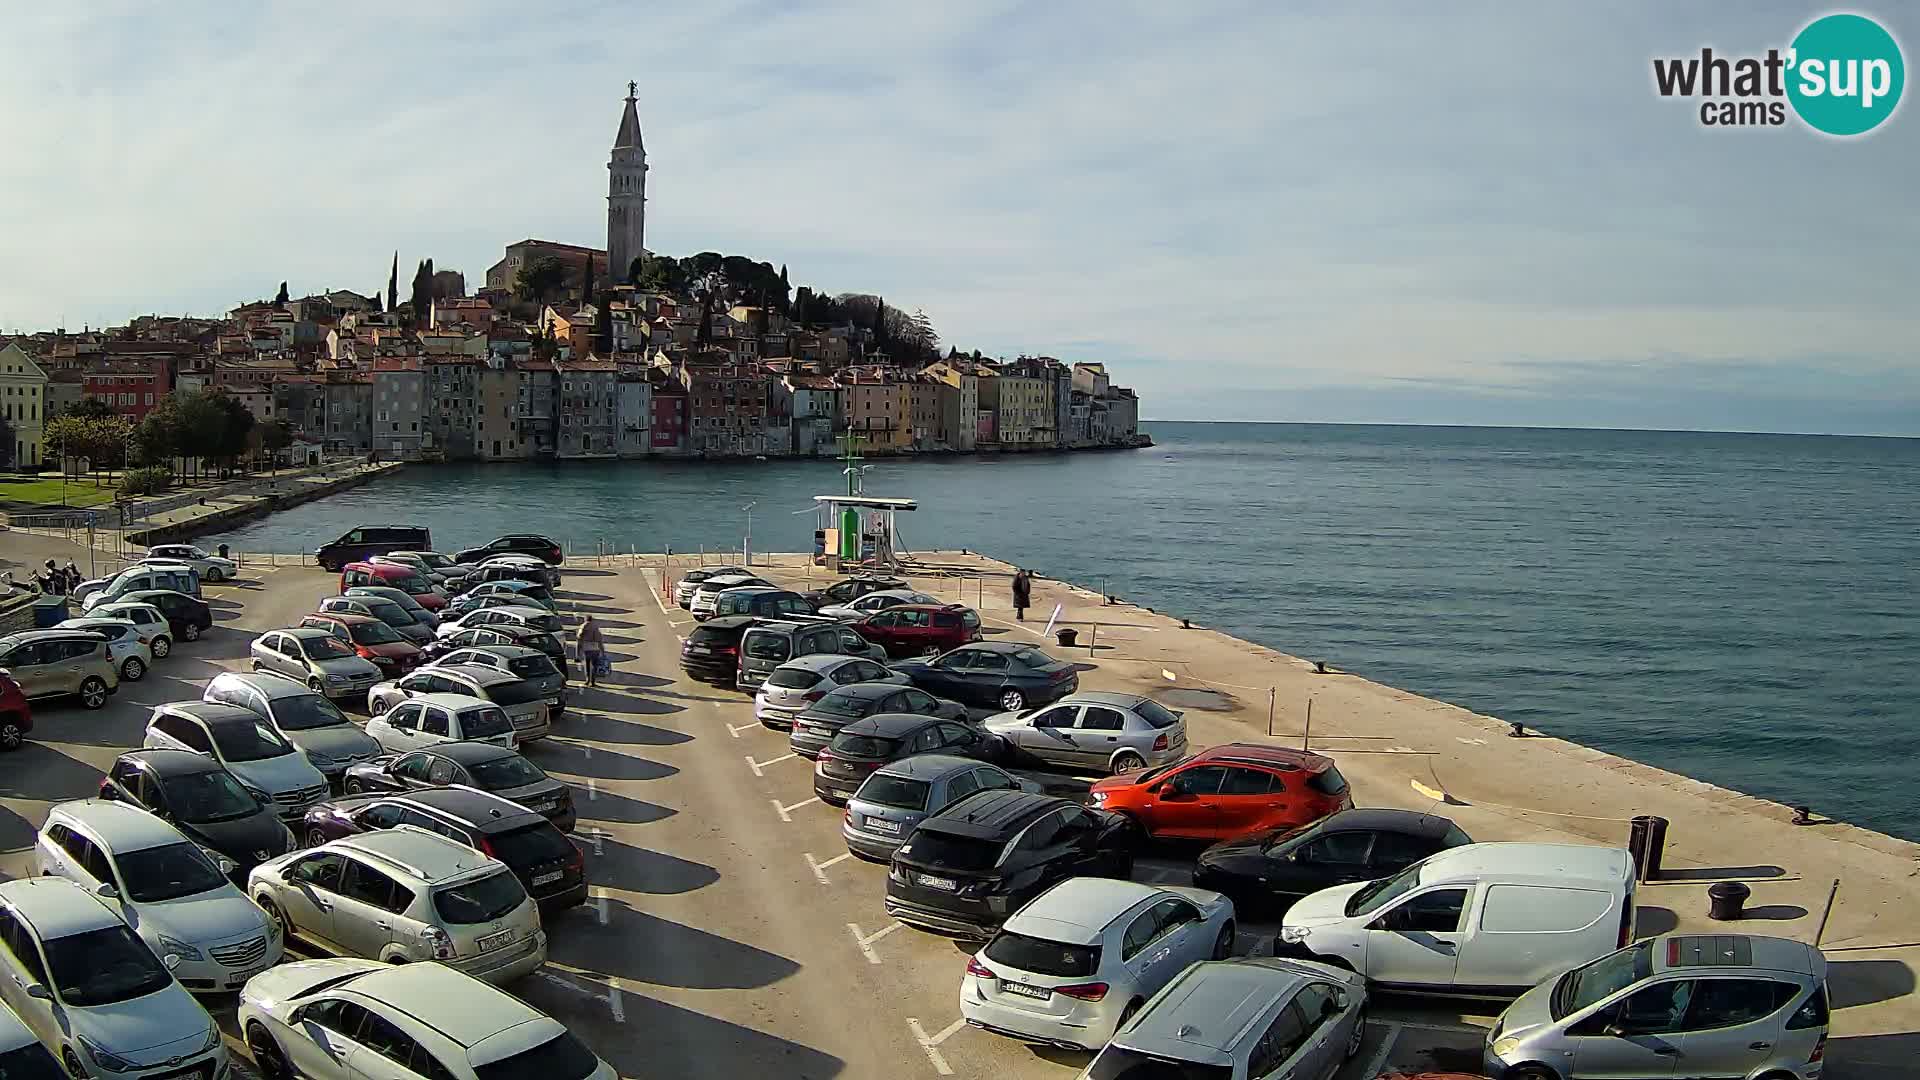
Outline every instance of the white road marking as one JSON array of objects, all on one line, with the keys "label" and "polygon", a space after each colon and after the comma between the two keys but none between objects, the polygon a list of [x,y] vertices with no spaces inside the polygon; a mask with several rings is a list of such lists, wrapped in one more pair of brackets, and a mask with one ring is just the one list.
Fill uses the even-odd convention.
[{"label": "white road marking", "polygon": [[909,1018],[907,1022],[912,1033],[927,1055],[937,1073],[944,1076],[952,1075],[953,1071],[937,1049],[940,1044],[965,1024],[964,1019],[957,1020],[935,1036],[929,1037],[918,1018]]},{"label": "white road marking", "polygon": [[740,732],[764,726],[756,722],[740,725],[733,725],[729,723],[726,725],[732,737],[737,739],[740,738]]},{"label": "white road marking", "polygon": [[1462,744],[1471,745],[1485,745],[1487,740],[1483,738],[1472,738],[1461,736],[1456,736],[1456,740]]},{"label": "white road marking", "polygon": [[580,985],[564,975],[553,971],[542,969],[534,974],[558,986],[571,991],[606,1003],[614,1020],[623,1024],[625,1019],[622,991],[614,980],[609,978],[607,994],[601,995]]},{"label": "white road marking", "polygon": [[1418,752],[1413,748],[1405,746],[1393,746],[1386,749],[1385,753],[1396,754],[1414,754]]},{"label": "white road marking", "polygon": [[588,793],[589,801],[596,801],[598,796],[597,787],[597,783],[594,778],[588,777]]},{"label": "white road marking", "polygon": [[805,853],[806,860],[820,884],[825,885],[831,884],[824,871],[829,867],[852,857],[850,852],[843,852],[842,854],[826,860],[824,862],[816,860],[812,853]]},{"label": "white road marking", "polygon": [[599,923],[604,926],[608,924],[609,918],[607,899],[604,893],[596,890],[593,900]]},{"label": "white road marking", "polygon": [[783,805],[776,799],[770,800],[775,809],[777,814],[782,821],[790,823],[792,819],[790,815],[791,811],[820,801],[816,796],[791,805]]},{"label": "white road marking", "polygon": [[1386,1028],[1386,1034],[1373,1054],[1368,1060],[1367,1067],[1358,1074],[1362,1076],[1379,1076],[1400,1032],[1400,1025],[1393,1022],[1385,1022],[1381,1025]]},{"label": "white road marking", "polygon": [[888,934],[900,928],[904,925],[896,921],[871,935],[863,935],[858,924],[846,924],[859,948],[870,964],[879,965],[882,961],[870,946]]},{"label": "white road marking", "polygon": [[603,843],[607,834],[596,828],[590,828],[587,832],[587,836],[594,850],[596,856],[604,855]]},{"label": "white road marking", "polygon": [[767,761],[756,761],[752,756],[745,756],[745,760],[756,776],[764,776],[764,768],[784,761],[796,758],[797,754],[791,752]]}]

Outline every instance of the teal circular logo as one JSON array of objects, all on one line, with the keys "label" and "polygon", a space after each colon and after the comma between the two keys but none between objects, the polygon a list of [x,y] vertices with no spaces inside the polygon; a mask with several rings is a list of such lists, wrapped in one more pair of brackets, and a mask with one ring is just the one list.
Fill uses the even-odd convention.
[{"label": "teal circular logo", "polygon": [[1797,115],[1812,128],[1833,136],[1852,136],[1867,133],[1885,121],[1896,109],[1904,87],[1904,61],[1898,44],[1889,32],[1873,20],[1856,14],[1831,14],[1815,20],[1802,29],[1791,43],[1788,97]]}]

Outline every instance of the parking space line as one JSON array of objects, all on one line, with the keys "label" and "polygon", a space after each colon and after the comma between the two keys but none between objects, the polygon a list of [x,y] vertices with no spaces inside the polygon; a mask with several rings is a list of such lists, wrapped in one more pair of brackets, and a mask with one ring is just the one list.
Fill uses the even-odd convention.
[{"label": "parking space line", "polygon": [[764,769],[769,766],[792,759],[797,758],[797,754],[791,752],[767,761],[758,761],[750,756],[745,756],[745,760],[756,776],[764,776]]},{"label": "parking space line", "polygon": [[936,1048],[965,1024],[964,1019],[958,1019],[934,1036],[928,1037],[921,1023],[917,1018],[909,1018],[907,1022],[912,1033],[940,1075],[952,1075],[953,1071]]},{"label": "parking space line", "polygon": [[870,964],[877,965],[881,964],[881,959],[871,946],[885,936],[900,928],[904,925],[896,921],[871,935],[863,935],[858,924],[850,923],[846,924],[857,945]]},{"label": "parking space line", "polygon": [[757,722],[740,725],[734,725],[729,723],[726,725],[731,736],[736,739],[740,738],[740,732],[764,726]]},{"label": "parking space line", "polygon": [[789,805],[783,805],[776,799],[770,800],[782,822],[792,822],[791,812],[800,808],[820,801],[817,796]]},{"label": "parking space line", "polygon": [[603,891],[595,889],[592,900],[600,925],[604,926],[608,924],[609,919],[607,898]]},{"label": "parking space line", "polygon": [[850,851],[823,861],[817,861],[811,852],[805,854],[806,860],[820,884],[827,885],[831,883],[824,871],[828,868],[852,857]]},{"label": "parking space line", "polygon": [[589,801],[596,801],[598,796],[597,785],[595,778],[590,777],[587,779],[588,795]]},{"label": "parking space line", "polygon": [[1358,1075],[1370,1077],[1379,1076],[1402,1028],[1399,1024],[1389,1021],[1381,1023],[1386,1029],[1386,1034],[1372,1056],[1368,1060],[1367,1067]]},{"label": "parking space line", "polygon": [[586,832],[587,837],[593,848],[595,856],[604,856],[603,844],[607,834],[598,828],[589,828]]}]

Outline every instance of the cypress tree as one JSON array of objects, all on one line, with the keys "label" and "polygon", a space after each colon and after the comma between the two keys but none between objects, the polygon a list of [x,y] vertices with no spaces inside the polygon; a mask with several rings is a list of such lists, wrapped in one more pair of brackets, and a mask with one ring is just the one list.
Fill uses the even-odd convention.
[{"label": "cypress tree", "polygon": [[386,310],[391,311],[397,310],[397,249],[394,254],[387,288],[386,305]]}]

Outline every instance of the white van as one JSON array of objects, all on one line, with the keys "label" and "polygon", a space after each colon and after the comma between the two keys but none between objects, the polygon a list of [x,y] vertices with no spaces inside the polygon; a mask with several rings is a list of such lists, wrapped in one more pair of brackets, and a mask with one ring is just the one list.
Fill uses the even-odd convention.
[{"label": "white van", "polygon": [[1517,995],[1548,977],[1604,956],[1632,941],[1635,881],[1632,861],[1626,849],[1531,843],[1479,843],[1444,850],[1388,878],[1330,888],[1305,897],[1286,911],[1275,952],[1348,966],[1374,984],[1452,993]]},{"label": "white van", "polygon": [[129,593],[148,590],[170,590],[198,598],[202,596],[199,576],[191,567],[181,563],[142,563],[129,567],[104,583],[98,590],[88,593],[82,602],[82,611],[90,611],[102,604],[111,602]]}]

